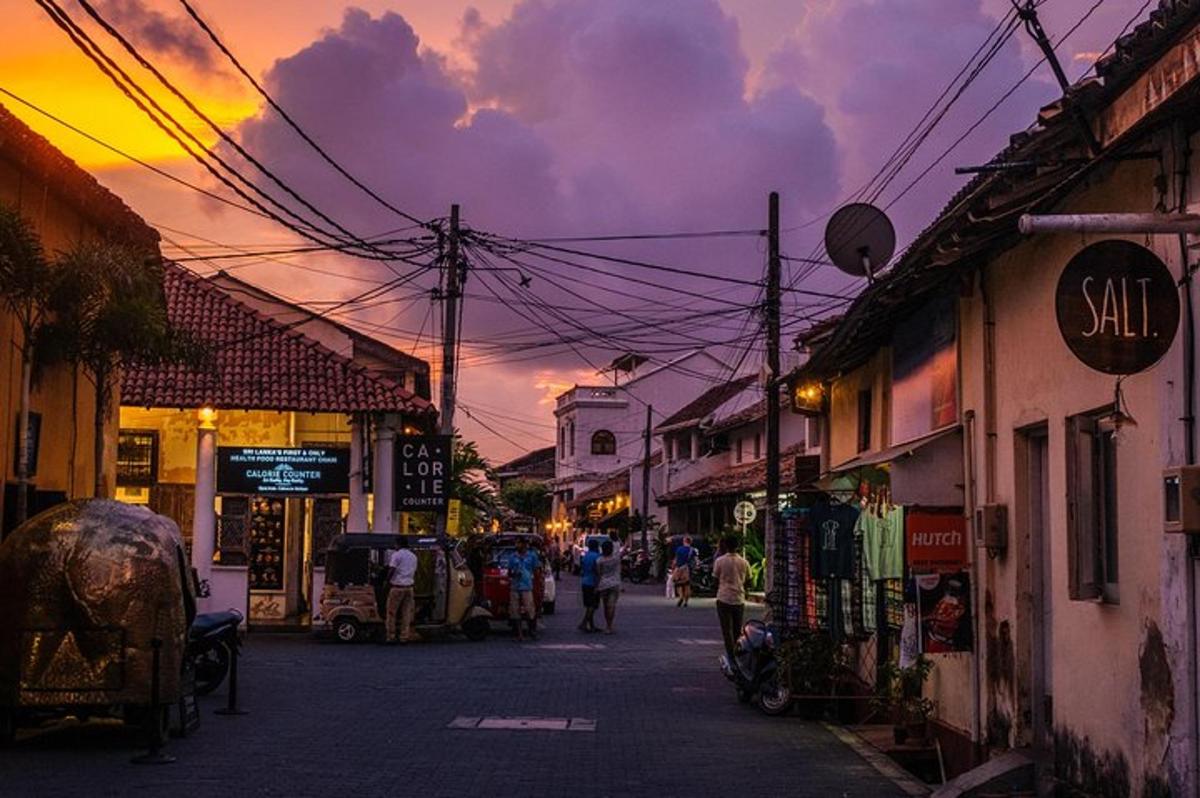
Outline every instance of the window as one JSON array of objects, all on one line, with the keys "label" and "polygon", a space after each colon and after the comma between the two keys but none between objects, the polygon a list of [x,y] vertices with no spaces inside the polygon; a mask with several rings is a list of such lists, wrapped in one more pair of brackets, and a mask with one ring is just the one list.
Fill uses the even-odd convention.
[{"label": "window", "polygon": [[569,422],[568,435],[569,453],[573,458],[575,455],[575,426],[573,421]]},{"label": "window", "polygon": [[857,452],[863,452],[871,449],[872,393],[870,389],[858,391],[858,415]]},{"label": "window", "polygon": [[678,459],[685,460],[690,460],[693,458],[692,445],[692,439],[690,434],[683,434],[678,439]]},{"label": "window", "polygon": [[591,454],[596,455],[612,455],[616,453],[616,440],[614,434],[606,430],[599,430],[592,435],[591,442]]},{"label": "window", "polygon": [[743,462],[743,438],[738,437],[736,441],[735,450],[735,462],[739,464]]},{"label": "window", "polygon": [[755,460],[759,459],[761,456],[761,434],[757,432],[754,436],[753,449],[753,456]]},{"label": "window", "polygon": [[560,459],[565,458],[565,434],[566,430],[565,425],[559,427],[558,442],[558,454]]},{"label": "window", "polygon": [[124,487],[142,487],[153,486],[157,480],[157,473],[159,438],[158,431],[121,429],[118,435],[116,485]]},{"label": "window", "polygon": [[1110,603],[1119,603],[1118,593],[1117,462],[1116,442],[1112,430],[1103,428],[1097,413],[1070,417],[1067,424],[1068,533],[1069,595],[1072,600],[1101,599]]}]

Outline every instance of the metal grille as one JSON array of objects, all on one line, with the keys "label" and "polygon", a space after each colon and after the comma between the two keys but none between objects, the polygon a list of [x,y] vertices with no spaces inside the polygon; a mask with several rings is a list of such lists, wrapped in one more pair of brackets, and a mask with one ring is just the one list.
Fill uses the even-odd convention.
[{"label": "metal grille", "polygon": [[247,562],[246,544],[248,520],[248,499],[244,497],[222,497],[222,513],[217,520],[217,544],[220,562],[227,565],[241,565]]},{"label": "metal grille", "polygon": [[141,487],[153,486],[157,478],[158,432],[153,430],[120,430],[117,451],[117,482],[118,486]]}]

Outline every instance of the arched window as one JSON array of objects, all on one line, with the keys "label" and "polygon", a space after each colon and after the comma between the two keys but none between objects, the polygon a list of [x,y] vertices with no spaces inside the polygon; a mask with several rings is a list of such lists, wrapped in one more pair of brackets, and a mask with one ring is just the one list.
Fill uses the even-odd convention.
[{"label": "arched window", "polygon": [[616,453],[616,442],[614,434],[606,430],[599,430],[592,435],[591,442],[591,454],[596,455],[611,455]]}]

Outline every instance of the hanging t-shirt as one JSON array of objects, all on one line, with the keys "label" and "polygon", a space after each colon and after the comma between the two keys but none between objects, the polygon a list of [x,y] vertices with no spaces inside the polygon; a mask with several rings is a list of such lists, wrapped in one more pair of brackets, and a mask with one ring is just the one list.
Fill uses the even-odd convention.
[{"label": "hanging t-shirt", "polygon": [[861,514],[858,520],[858,530],[862,536],[864,567],[869,579],[875,580],[903,578],[904,564],[904,510],[902,506],[895,506],[881,515],[869,511]]},{"label": "hanging t-shirt", "polygon": [[854,578],[854,532],[859,510],[852,505],[831,503],[815,507],[810,511],[811,527],[814,544],[814,576],[850,579]]}]

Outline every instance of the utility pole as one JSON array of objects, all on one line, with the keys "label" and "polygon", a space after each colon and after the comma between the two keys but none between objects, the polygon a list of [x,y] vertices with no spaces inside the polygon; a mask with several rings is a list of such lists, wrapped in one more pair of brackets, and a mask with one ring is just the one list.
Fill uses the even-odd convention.
[{"label": "utility pole", "polygon": [[646,411],[646,419],[644,437],[644,456],[642,480],[642,490],[641,513],[642,517],[641,532],[641,543],[643,552],[649,554],[648,537],[650,479],[652,416],[652,405],[647,404]]},{"label": "utility pole", "polygon": [[443,361],[440,416],[440,426],[442,434],[452,434],[456,395],[456,383],[455,364],[458,324],[458,303],[460,287],[459,262],[459,205],[453,204],[450,211],[449,230],[446,255],[447,259],[446,285],[444,293],[445,305],[443,339]]},{"label": "utility pole", "polygon": [[779,197],[777,191],[769,194],[768,265],[765,312],[767,348],[766,411],[766,505],[764,546],[767,559],[766,579],[764,584],[768,597],[768,606],[775,610],[780,598],[771,599],[775,586],[775,572],[779,564],[775,561],[780,482],[780,403],[779,399],[780,357],[781,275]]},{"label": "utility pole", "polygon": [[[459,204],[451,204],[448,238],[446,244],[446,281],[443,295],[445,302],[443,337],[442,377],[440,404],[440,431],[442,435],[453,436],[454,428],[453,424],[456,396],[456,357],[460,290],[461,280],[459,269]],[[447,524],[447,514],[438,514],[436,518],[436,533],[439,538],[445,537]],[[450,444],[453,459],[454,441],[451,437]]]}]

